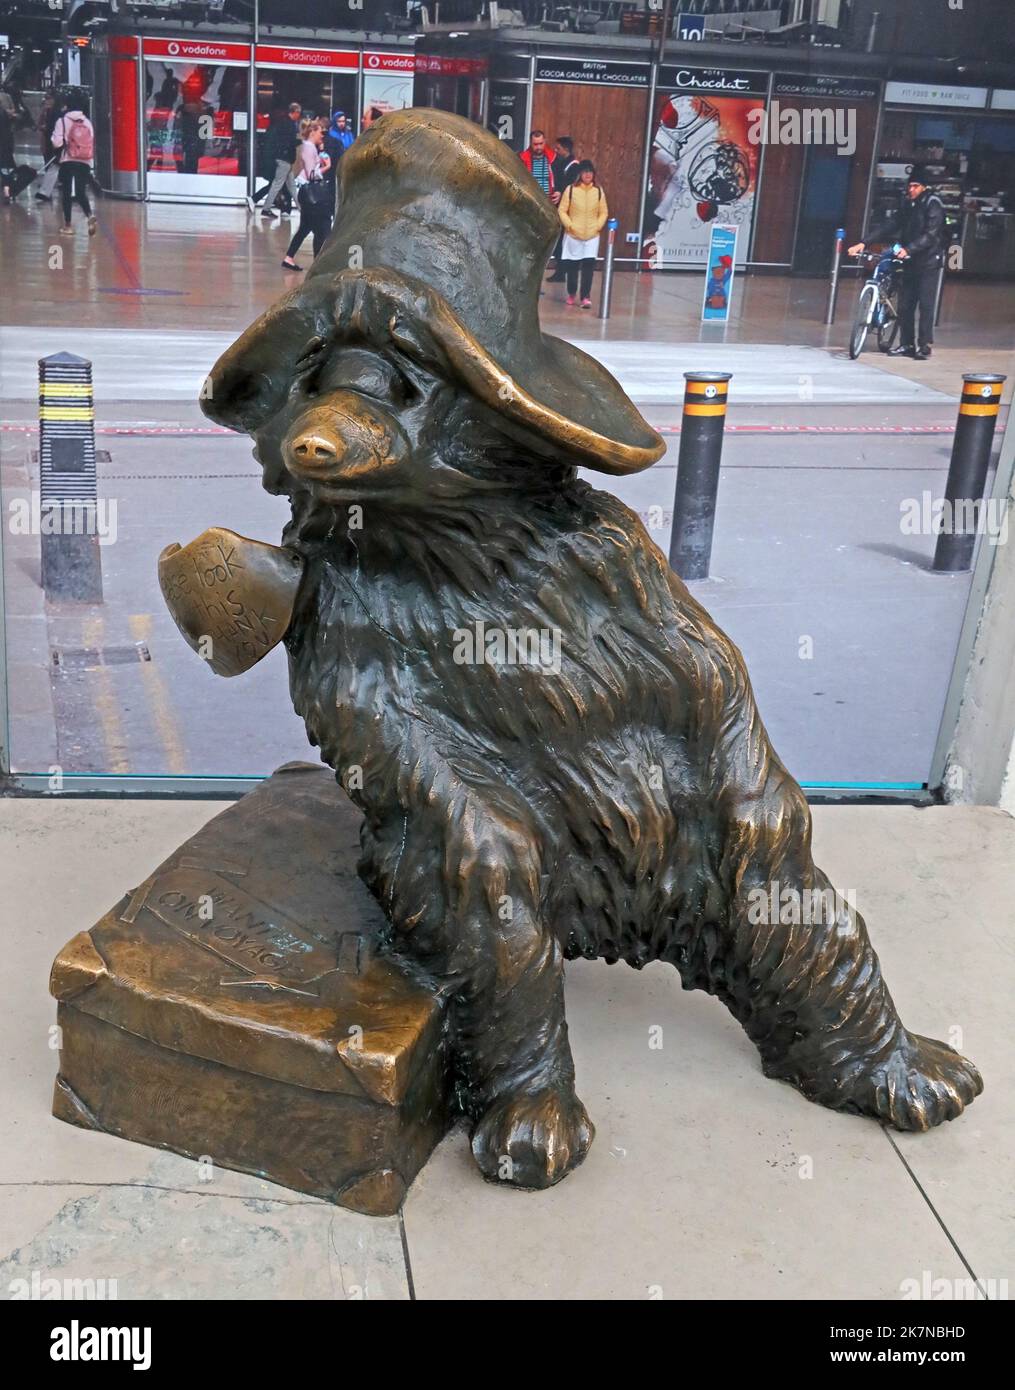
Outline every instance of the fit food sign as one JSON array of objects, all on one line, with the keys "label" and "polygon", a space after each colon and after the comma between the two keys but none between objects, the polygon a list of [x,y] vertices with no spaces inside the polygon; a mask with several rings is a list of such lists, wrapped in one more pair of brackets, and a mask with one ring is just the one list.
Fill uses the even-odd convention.
[{"label": "fit food sign", "polygon": [[885,102],[894,104],[931,105],[940,106],[963,107],[971,109],[980,109],[986,106],[988,89],[984,87],[945,86],[895,81],[888,81],[885,88]]}]

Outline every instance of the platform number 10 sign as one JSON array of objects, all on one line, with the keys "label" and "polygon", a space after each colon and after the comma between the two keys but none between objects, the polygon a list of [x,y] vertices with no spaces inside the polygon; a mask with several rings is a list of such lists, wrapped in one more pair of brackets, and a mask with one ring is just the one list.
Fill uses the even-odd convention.
[{"label": "platform number 10 sign", "polygon": [[678,39],[685,41],[703,41],[705,32],[705,16],[697,15],[682,12],[678,12],[676,24],[676,32]]}]

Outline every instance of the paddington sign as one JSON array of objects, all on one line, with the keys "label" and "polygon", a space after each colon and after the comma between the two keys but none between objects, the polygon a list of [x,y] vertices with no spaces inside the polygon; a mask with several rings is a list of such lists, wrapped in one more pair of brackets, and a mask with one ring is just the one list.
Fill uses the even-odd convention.
[{"label": "paddington sign", "polygon": [[345,51],[305,47],[258,44],[256,48],[256,62],[262,66],[289,67],[308,69],[335,70],[357,69],[359,65],[359,51]]},{"label": "paddington sign", "polygon": [[175,39],[145,38],[143,42],[144,57],[162,59],[172,62],[219,63],[250,63],[250,45],[239,43]]}]

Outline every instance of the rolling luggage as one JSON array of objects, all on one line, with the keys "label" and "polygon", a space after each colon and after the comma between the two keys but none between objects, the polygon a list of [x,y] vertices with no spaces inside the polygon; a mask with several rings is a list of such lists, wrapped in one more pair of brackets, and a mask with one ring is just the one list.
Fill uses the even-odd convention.
[{"label": "rolling luggage", "polygon": [[15,167],[10,184],[10,192],[12,199],[17,197],[37,179],[37,171],[32,166],[20,165]]}]

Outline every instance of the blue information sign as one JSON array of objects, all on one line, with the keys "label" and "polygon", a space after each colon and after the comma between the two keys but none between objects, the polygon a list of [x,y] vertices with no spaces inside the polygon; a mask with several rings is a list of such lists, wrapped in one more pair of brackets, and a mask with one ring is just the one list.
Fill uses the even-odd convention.
[{"label": "blue information sign", "polygon": [[703,41],[705,32],[705,16],[682,12],[678,12],[675,29],[675,35],[679,40],[690,41]]},{"label": "blue information sign", "polygon": [[702,316],[703,321],[718,322],[727,322],[731,300],[736,259],[736,245],[738,228],[734,225],[712,224],[710,243],[706,266],[706,278]]}]

